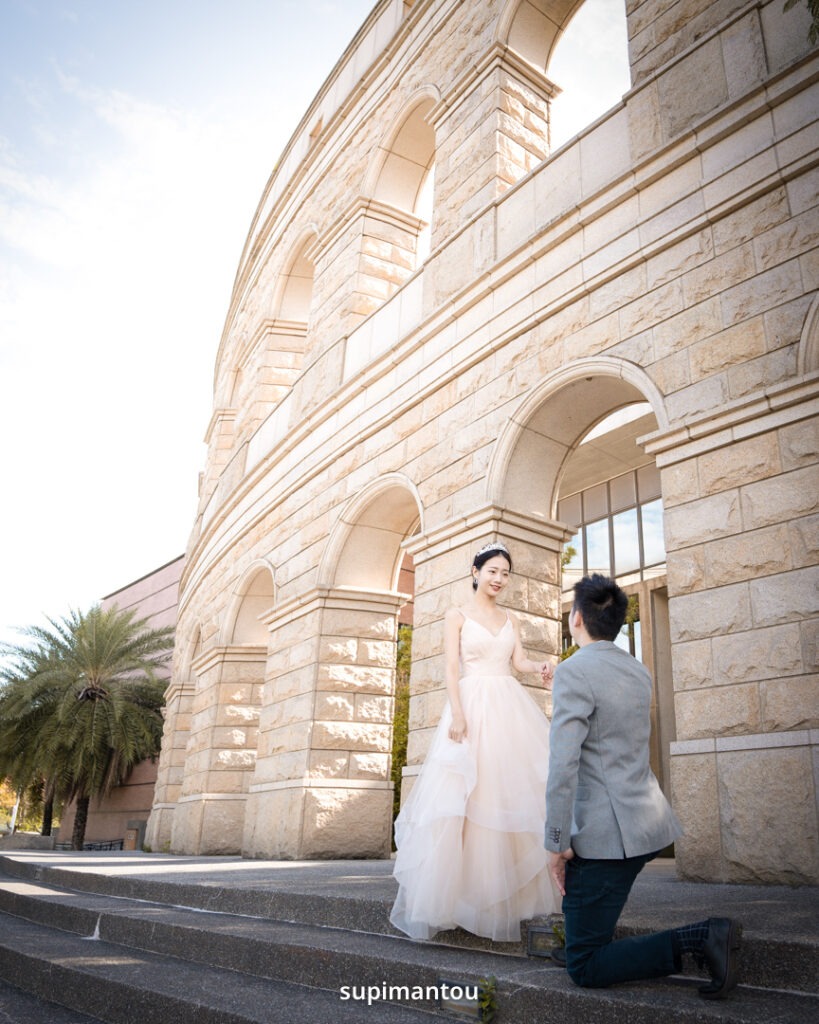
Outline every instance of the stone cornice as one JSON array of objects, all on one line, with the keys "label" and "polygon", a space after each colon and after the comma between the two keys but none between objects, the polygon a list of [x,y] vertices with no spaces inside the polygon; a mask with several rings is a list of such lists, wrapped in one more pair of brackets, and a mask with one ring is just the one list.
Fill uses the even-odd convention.
[{"label": "stone cornice", "polygon": [[236,356],[236,365],[243,368],[261,341],[272,335],[287,337],[296,337],[305,338],[307,331],[307,323],[303,321],[298,321],[267,318],[258,323],[254,331],[239,349]]},{"label": "stone cornice", "polygon": [[504,68],[516,77],[521,78],[545,100],[551,100],[563,91],[553,82],[542,71],[530,64],[518,54],[500,42],[495,42],[454,84],[449,91],[433,108],[428,116],[428,120],[433,129],[437,132],[446,120],[476,88],[483,78],[499,68]]},{"label": "stone cornice", "polygon": [[205,651],[192,661],[191,670],[199,676],[220,664],[243,662],[256,662],[267,657],[267,645],[225,645],[211,648]]},{"label": "stone cornice", "polygon": [[310,250],[310,259],[317,264],[339,239],[352,222],[366,216],[418,232],[426,225],[425,221],[411,213],[387,203],[359,195],[331,224],[322,236]]},{"label": "stone cornice", "polygon": [[214,432],[218,425],[224,422],[234,424],[236,417],[236,410],[228,408],[216,408],[213,412],[204,437],[204,443],[209,444]]},{"label": "stone cornice", "polygon": [[412,595],[397,592],[338,587],[317,586],[280,604],[259,619],[272,630],[316,612],[327,610],[371,611],[377,613],[394,613],[403,605],[412,599]]},{"label": "stone cornice", "polygon": [[637,439],[648,455],[653,455],[659,468],[663,468],[750,437],[771,431],[785,425],[819,414],[819,372],[815,372],[795,382],[791,381],[760,390],[723,406],[720,413],[695,419],[665,431],[652,433]]},{"label": "stone cornice", "polygon": [[165,704],[166,709],[172,701],[188,696],[194,696],[196,689],[196,680],[178,681],[172,680],[169,684],[165,692]]},{"label": "stone cornice", "polygon": [[531,546],[532,545],[551,551],[560,551],[563,544],[573,535],[565,524],[518,512],[497,505],[489,504],[467,515],[457,517],[422,534],[416,534],[401,545],[413,558],[416,565],[468,543],[474,544],[490,533]]}]

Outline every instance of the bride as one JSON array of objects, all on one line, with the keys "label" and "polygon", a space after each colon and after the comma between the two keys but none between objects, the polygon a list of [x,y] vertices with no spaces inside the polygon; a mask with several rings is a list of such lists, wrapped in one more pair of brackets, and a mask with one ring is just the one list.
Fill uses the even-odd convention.
[{"label": "bride", "polygon": [[495,542],[484,546],[472,560],[473,596],[462,608],[452,608],[445,614],[445,673],[448,701],[432,740],[429,752],[409,797],[395,822],[397,855],[393,872],[400,886],[390,917],[394,926],[414,938],[427,939],[439,931],[457,926],[498,941],[519,941],[521,920],[559,910],[559,898],[552,886],[543,845],[546,777],[549,754],[549,721],[511,672],[539,673],[545,685],[551,686],[553,670],[549,663],[536,663],[524,656],[517,620],[496,603],[509,581],[513,561],[505,545]]}]

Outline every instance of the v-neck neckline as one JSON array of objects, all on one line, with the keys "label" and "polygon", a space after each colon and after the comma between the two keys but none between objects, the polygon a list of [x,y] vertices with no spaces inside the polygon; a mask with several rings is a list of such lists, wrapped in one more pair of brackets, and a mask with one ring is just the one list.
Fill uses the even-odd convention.
[{"label": "v-neck neckline", "polygon": [[490,629],[473,617],[461,612],[464,614],[464,618],[474,623],[484,630],[487,633],[494,638],[498,638],[510,621],[508,614],[506,614],[506,618],[503,624],[496,633]]}]

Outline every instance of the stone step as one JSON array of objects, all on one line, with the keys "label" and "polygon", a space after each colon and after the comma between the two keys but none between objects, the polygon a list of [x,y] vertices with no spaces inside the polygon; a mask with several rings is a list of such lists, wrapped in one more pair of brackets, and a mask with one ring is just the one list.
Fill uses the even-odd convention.
[{"label": "stone step", "polygon": [[[586,1024],[590,1020],[632,1023],[725,1021],[737,1024],[789,1024],[819,1017],[819,997],[742,986],[731,1000],[714,1004],[697,996],[695,980],[679,978],[600,991],[579,990],[561,969],[546,961],[410,941],[404,938],[172,906],[124,897],[78,892],[7,877],[0,881],[0,901],[14,927],[0,927],[0,969],[5,980],[14,982],[7,964],[24,963],[25,988],[41,996],[40,980],[57,957],[60,966],[95,964],[101,955],[106,963],[149,964],[127,984],[149,988],[145,998],[159,1006],[184,992],[193,968],[252,979],[255,992],[261,982],[298,989],[294,1005],[306,1006],[305,986],[322,994],[316,1005],[334,1010],[326,1019],[388,1020],[388,1007],[414,1014],[437,1012],[438,999],[426,997],[444,981],[468,987],[494,976],[504,1022],[526,1024],[533,1020]],[[97,1002],[88,1005],[73,998],[66,1005],[112,1021],[132,1018],[103,1015]],[[181,970],[180,984],[155,988],[151,966],[160,978]],[[372,1004],[342,997],[344,985],[351,996],[370,994]],[[209,980],[200,991],[209,993],[219,986]],[[68,991],[83,991],[83,984],[71,981]],[[172,1020],[187,1020],[177,1005]],[[63,951],[45,956],[46,967],[40,949]],[[213,1004],[212,1012],[224,1012],[223,1004]],[[28,941],[26,928],[35,930]]]},{"label": "stone step", "polygon": [[[328,1020],[345,1024],[358,1024],[363,1018],[360,1004],[340,1000],[338,991],[328,991],[217,968],[79,936],[0,913],[0,978],[33,996],[112,1024],[270,1024],[327,1024]],[[387,1024],[420,1024],[431,1019],[428,1013],[405,1006],[381,1002],[376,1019]]]},{"label": "stone step", "polygon": [[[747,886],[697,886],[696,882],[674,886],[673,903],[666,881],[652,889],[644,904],[630,899],[617,935],[641,934],[715,914],[734,914],[744,922],[743,956],[744,974],[756,987],[798,991],[819,995],[819,906],[816,889],[779,891]],[[80,870],[0,857],[0,870],[10,875],[80,891],[266,919],[404,938],[388,922],[391,900],[374,897],[377,886],[358,892],[350,880],[328,888],[312,886],[308,892],[282,887],[260,887],[258,880],[236,886],[128,876],[90,869]],[[529,923],[524,923],[523,943],[497,943],[457,930],[436,935],[436,944],[517,957],[526,956],[526,933]],[[544,922],[546,943],[551,942],[551,928]],[[640,884],[652,886],[649,877]],[[715,890],[720,903],[713,905]],[[356,896],[340,895],[355,890]]]},{"label": "stone step", "polygon": [[0,982],[0,1020],[5,1024],[99,1024],[94,1018],[32,995],[12,985]]}]

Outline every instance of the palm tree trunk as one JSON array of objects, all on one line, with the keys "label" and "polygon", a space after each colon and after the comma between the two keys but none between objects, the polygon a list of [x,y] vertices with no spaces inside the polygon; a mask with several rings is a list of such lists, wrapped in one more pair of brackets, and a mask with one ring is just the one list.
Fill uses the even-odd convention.
[{"label": "palm tree trunk", "polygon": [[52,831],[53,817],[53,799],[49,799],[44,802],[43,809],[43,818],[42,822],[41,835],[46,836],[50,836]]},{"label": "palm tree trunk", "polygon": [[87,822],[90,799],[88,796],[79,796],[76,801],[76,806],[74,824],[72,836],[72,849],[81,851],[83,848]]}]

